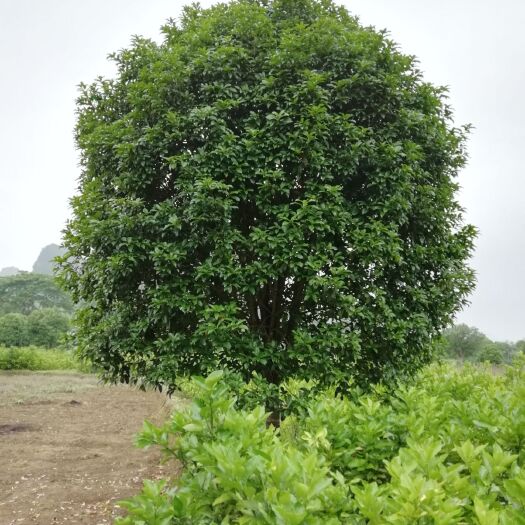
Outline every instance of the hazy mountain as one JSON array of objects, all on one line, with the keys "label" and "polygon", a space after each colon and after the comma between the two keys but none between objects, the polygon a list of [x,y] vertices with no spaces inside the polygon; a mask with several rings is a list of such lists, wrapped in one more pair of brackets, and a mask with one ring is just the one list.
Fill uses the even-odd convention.
[{"label": "hazy mountain", "polygon": [[15,267],[10,266],[12,267],[6,267],[0,270],[0,277],[7,277],[16,275],[22,273],[20,272],[22,271]]},{"label": "hazy mountain", "polygon": [[51,244],[46,246],[42,249],[38,258],[35,262],[33,266],[33,273],[48,275],[54,275],[53,269],[55,265],[53,259],[58,256],[63,255],[65,251],[63,247],[55,244]]}]

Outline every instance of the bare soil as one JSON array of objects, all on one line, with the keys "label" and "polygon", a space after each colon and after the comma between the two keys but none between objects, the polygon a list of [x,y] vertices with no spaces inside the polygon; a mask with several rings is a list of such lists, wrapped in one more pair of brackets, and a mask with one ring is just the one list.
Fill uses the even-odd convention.
[{"label": "bare soil", "polygon": [[0,374],[0,525],[30,524],[49,525],[65,523],[99,525],[111,523],[120,512],[115,503],[119,500],[136,494],[142,486],[142,480],[176,476],[177,468],[173,465],[161,466],[158,452],[135,449],[133,436],[141,429],[144,418],[159,423],[166,418],[174,404],[168,405],[165,396],[152,392],[144,392],[124,386],[101,386],[94,376],[74,373],[4,373]]}]

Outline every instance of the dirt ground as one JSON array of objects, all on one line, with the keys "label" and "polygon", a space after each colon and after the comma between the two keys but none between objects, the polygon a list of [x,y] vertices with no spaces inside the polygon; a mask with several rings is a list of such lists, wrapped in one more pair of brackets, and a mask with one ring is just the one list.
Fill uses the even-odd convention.
[{"label": "dirt ground", "polygon": [[65,523],[99,525],[111,523],[120,510],[115,505],[118,500],[136,494],[142,485],[142,480],[177,475],[175,464],[160,466],[158,451],[135,449],[132,438],[140,430],[144,418],[159,423],[169,415],[170,409],[165,397],[157,393],[140,391],[123,386],[115,387],[101,386],[94,376],[72,373],[20,373],[14,374],[2,372],[0,376],[0,525],[28,524],[49,525]]}]

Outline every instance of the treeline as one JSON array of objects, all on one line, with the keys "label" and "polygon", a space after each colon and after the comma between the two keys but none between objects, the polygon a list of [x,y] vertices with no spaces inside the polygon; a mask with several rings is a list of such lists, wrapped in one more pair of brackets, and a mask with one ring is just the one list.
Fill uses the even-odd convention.
[{"label": "treeline", "polygon": [[63,340],[70,328],[70,319],[73,309],[73,305],[69,297],[57,286],[52,277],[43,275],[31,274],[18,275],[0,278],[0,346],[13,347],[36,346],[50,348],[58,346]]},{"label": "treeline", "polygon": [[464,361],[479,362],[490,362],[494,364],[503,364],[512,362],[515,355],[520,352],[525,352],[525,340],[514,342],[493,341],[475,327],[471,327],[465,324],[459,324],[448,329],[443,333],[442,346],[443,353],[448,357]]},{"label": "treeline", "polygon": [[68,315],[62,311],[55,308],[47,308],[43,309],[35,310],[28,315],[17,313],[9,313],[0,317],[0,346],[14,347],[35,346],[50,348],[58,346],[70,328],[70,319]]}]

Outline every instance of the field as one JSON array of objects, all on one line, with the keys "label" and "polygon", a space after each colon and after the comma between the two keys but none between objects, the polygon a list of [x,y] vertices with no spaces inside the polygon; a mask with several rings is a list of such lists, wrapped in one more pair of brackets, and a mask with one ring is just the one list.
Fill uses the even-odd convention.
[{"label": "field", "polygon": [[115,501],[138,492],[144,478],[156,478],[167,475],[166,469],[160,466],[158,452],[144,453],[133,446],[133,436],[141,428],[144,418],[160,422],[168,412],[165,396],[151,392],[141,392],[131,388],[101,386],[93,375],[62,372],[0,372],[0,523],[4,525],[25,524],[111,524],[116,514]]}]

